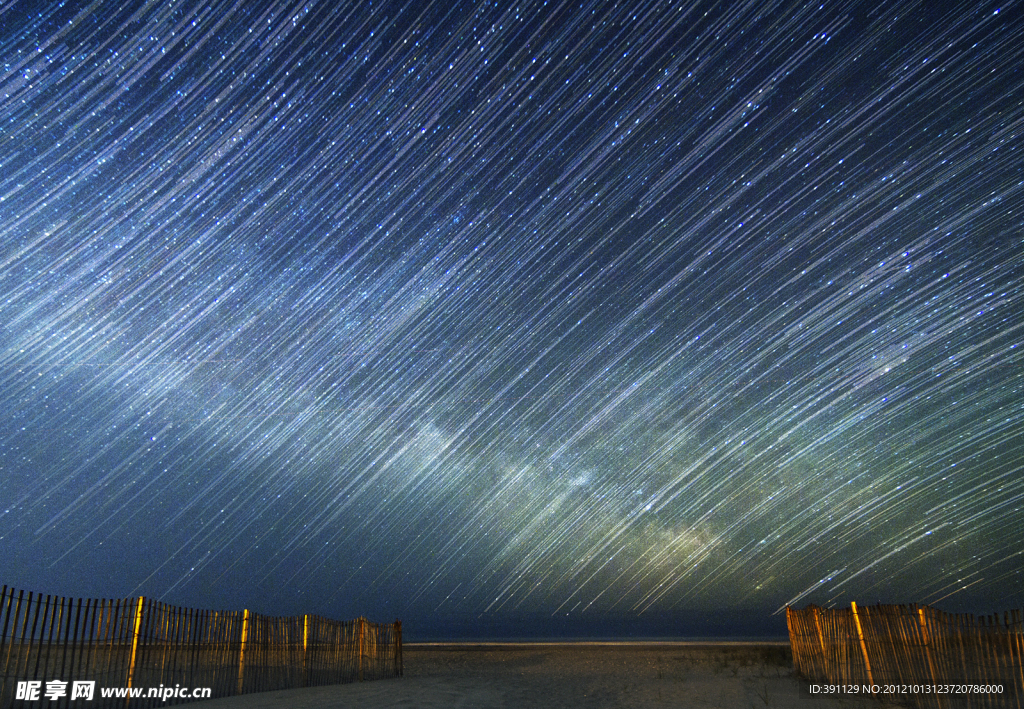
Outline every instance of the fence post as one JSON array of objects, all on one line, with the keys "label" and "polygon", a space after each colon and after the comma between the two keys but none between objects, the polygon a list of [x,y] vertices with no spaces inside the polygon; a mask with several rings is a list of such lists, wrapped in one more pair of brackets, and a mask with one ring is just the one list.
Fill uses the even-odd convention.
[{"label": "fence post", "polygon": [[856,629],[866,668],[868,681],[869,685],[874,685],[873,677],[861,623],[855,602],[851,602],[851,607]]},{"label": "fence post", "polygon": [[786,615],[787,629],[789,636],[794,667],[794,671],[798,674],[802,674],[800,663],[800,648],[798,645],[799,641],[794,631],[794,621],[791,608],[787,604],[786,609]]},{"label": "fence post", "polygon": [[127,679],[127,687],[131,688],[133,679],[138,647],[143,608],[145,600],[145,596],[140,596],[138,600],[135,614],[128,676]]},{"label": "fence post", "polygon": [[303,627],[303,685],[308,687],[309,683],[308,654],[309,617],[309,614],[304,614],[303,618],[304,622]]},{"label": "fence post", "polygon": [[402,640],[401,621],[396,619],[394,626],[395,628],[395,635],[394,642],[396,643],[395,654],[395,674],[399,677],[403,675],[402,644]]},{"label": "fence post", "polygon": [[358,669],[359,681],[363,682],[363,663],[364,649],[365,627],[366,618],[360,617],[357,619],[358,627]]},{"label": "fence post", "polygon": [[819,610],[817,606],[812,606],[813,612],[813,616],[821,653],[821,666],[823,670],[825,678],[828,678],[831,683],[838,683],[831,679],[834,674],[832,670],[831,660],[829,655],[826,650],[824,635],[821,626]]},{"label": "fence post", "polygon": [[243,612],[243,620],[241,636],[241,644],[239,660],[239,665],[236,694],[242,694],[243,687],[244,659],[247,640],[249,612],[246,608]]},{"label": "fence post", "polygon": [[[1015,653],[1016,657],[1016,666],[1020,683],[1018,691],[1024,692],[1024,662],[1022,662],[1021,641],[1022,636],[1021,619],[1021,614],[1019,610],[1010,610],[1010,619],[1012,624],[1009,630],[1011,634],[1011,661]],[[1019,698],[1018,706],[1021,700]]]},{"label": "fence post", "polygon": [[[937,674],[930,646],[930,641],[927,622],[925,616],[924,608],[918,608],[918,620],[922,637],[930,673],[933,685],[938,685]],[[940,709],[945,709],[945,704],[944,697],[940,694],[936,694],[936,699]]]}]

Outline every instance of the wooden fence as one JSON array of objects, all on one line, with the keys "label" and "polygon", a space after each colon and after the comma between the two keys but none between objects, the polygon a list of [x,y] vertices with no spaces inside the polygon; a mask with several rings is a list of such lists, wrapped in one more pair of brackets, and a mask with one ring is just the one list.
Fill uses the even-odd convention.
[{"label": "wooden fence", "polygon": [[[267,617],[246,610],[223,612],[178,608],[143,597],[124,599],[74,599],[17,591],[4,586],[0,600],[0,707],[146,707],[193,701],[193,689],[209,687],[209,698],[263,691],[396,677],[403,674],[401,624],[376,624],[361,618],[351,621],[335,621],[317,616]],[[18,697],[33,686],[25,682],[36,682],[37,702]],[[104,688],[122,691],[121,697],[103,697]],[[140,697],[125,698],[125,688],[142,692]],[[89,682],[94,682],[92,702],[85,700]],[[158,693],[147,696],[152,687]]]},{"label": "wooden fence", "polygon": [[826,609],[812,605],[800,610],[787,608],[787,621],[795,671],[814,684],[839,686],[839,692],[864,694],[864,689],[874,687],[876,697],[912,706],[945,709],[973,707],[1013,707],[1024,709],[1024,672],[1022,668],[1024,637],[1021,610],[988,616],[946,613],[927,606],[882,605],[861,607],[852,602],[851,607]]}]

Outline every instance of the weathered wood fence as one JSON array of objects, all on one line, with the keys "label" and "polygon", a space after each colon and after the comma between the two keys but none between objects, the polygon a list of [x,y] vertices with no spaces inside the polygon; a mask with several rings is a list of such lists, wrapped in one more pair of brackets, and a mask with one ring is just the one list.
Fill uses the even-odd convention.
[{"label": "weathered wood fence", "polygon": [[[75,707],[86,706],[148,707],[194,700],[193,689],[209,688],[209,698],[262,691],[396,677],[403,674],[401,624],[376,624],[361,618],[351,621],[336,621],[316,616],[268,617],[245,610],[224,612],[178,608],[143,597],[124,599],[74,599],[14,590],[4,586],[0,598],[0,709],[15,706]],[[102,696],[104,688],[141,690],[142,696],[128,699]],[[92,702],[81,695],[72,700],[76,681],[95,682]],[[19,682],[23,693],[31,680],[37,682],[38,701],[18,697]],[[157,694],[146,696],[151,688],[157,688]],[[47,698],[48,689],[59,695]]]},{"label": "weathered wood fence", "polygon": [[1021,610],[986,616],[946,613],[927,606],[881,605],[862,607],[852,603],[851,607],[826,609],[812,605],[800,610],[787,608],[787,621],[795,671],[814,684],[847,687],[838,691],[863,694],[866,687],[874,687],[876,697],[919,707],[958,709],[965,707],[1024,707],[1024,671],[1021,664],[1024,653],[1024,625]]}]

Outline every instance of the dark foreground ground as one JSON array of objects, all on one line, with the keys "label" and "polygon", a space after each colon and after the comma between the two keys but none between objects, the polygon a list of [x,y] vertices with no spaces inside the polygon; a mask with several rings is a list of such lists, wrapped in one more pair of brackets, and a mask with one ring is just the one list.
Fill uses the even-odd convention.
[{"label": "dark foreground ground", "polygon": [[405,645],[405,676],[400,679],[272,692],[198,702],[197,709],[297,709],[358,707],[368,709],[391,707],[436,709],[576,707],[598,709],[649,707],[747,709],[778,708],[820,709],[888,706],[874,700],[812,696],[806,682],[793,677],[789,644],[613,644],[531,645]]}]

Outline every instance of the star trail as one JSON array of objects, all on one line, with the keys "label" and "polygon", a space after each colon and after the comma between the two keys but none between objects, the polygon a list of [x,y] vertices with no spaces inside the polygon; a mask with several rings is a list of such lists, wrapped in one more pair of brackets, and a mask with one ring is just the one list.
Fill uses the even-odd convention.
[{"label": "star trail", "polygon": [[508,2],[159,2],[0,3],[0,544],[4,584],[69,596],[147,596],[194,607],[403,619],[408,628],[484,627],[512,636],[556,627],[583,634],[612,617],[686,636],[685,618],[714,611],[770,616],[787,604],[913,601],[986,612],[1024,605],[1024,45],[1018,3]]}]

